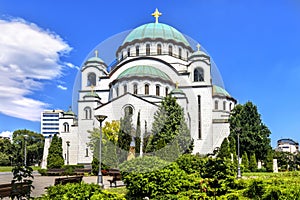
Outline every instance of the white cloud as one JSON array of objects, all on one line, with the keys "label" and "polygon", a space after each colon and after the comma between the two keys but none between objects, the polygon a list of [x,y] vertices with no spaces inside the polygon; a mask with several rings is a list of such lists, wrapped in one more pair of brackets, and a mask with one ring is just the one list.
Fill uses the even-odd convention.
[{"label": "white cloud", "polygon": [[0,136],[5,137],[7,137],[12,138],[13,132],[8,131],[4,131],[0,133]]},{"label": "white cloud", "polygon": [[81,69],[77,66],[71,63],[67,62],[63,63],[67,66],[71,68],[75,68],[75,69],[79,70]]},{"label": "white cloud", "polygon": [[67,87],[60,85],[59,85],[56,87],[62,90],[67,90]]},{"label": "white cloud", "polygon": [[[52,80],[61,76],[63,68],[67,66],[59,59],[64,55],[71,51],[71,47],[56,34],[42,29],[33,23],[29,23],[21,19],[16,19],[4,20],[0,19],[0,97],[1,101],[0,108],[0,112],[7,115],[33,121],[40,121],[40,112],[47,107],[47,103],[28,97],[30,95],[43,88],[43,80]],[[68,68],[73,64],[67,64]]]}]

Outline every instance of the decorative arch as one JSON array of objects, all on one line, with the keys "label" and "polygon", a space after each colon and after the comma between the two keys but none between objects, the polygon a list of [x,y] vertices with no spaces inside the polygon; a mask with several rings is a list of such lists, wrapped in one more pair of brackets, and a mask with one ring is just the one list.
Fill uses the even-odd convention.
[{"label": "decorative arch", "polygon": [[87,86],[96,86],[96,74],[92,72],[90,73],[88,73],[87,80]]},{"label": "decorative arch", "polygon": [[194,82],[200,82],[204,81],[204,72],[202,68],[200,67],[198,67],[194,69]]},{"label": "decorative arch", "polygon": [[138,93],[138,87],[137,83],[134,83],[133,86],[133,94],[137,95]]},{"label": "decorative arch", "polygon": [[138,44],[135,48],[136,48],[136,56],[139,56],[139,52],[140,48]]},{"label": "decorative arch", "polygon": [[134,109],[133,108],[131,105],[125,105],[124,108],[124,116],[132,116],[133,114]]},{"label": "decorative arch", "polygon": [[64,124],[63,122],[63,128],[64,132],[69,132],[69,125],[66,121]]},{"label": "decorative arch", "polygon": [[156,96],[160,96],[160,85],[156,85]]},{"label": "decorative arch", "polygon": [[161,44],[157,44],[157,55],[161,55],[162,53],[162,45]]},{"label": "decorative arch", "polygon": [[146,56],[149,56],[150,54],[150,44],[146,44]]},{"label": "decorative arch", "polygon": [[218,110],[218,104],[219,104],[218,100],[215,100],[214,105],[215,103],[214,108],[216,110]]},{"label": "decorative arch", "polygon": [[168,50],[169,55],[172,56],[173,54],[173,49],[172,45],[169,45]]},{"label": "decorative arch", "polygon": [[147,82],[145,85],[145,95],[149,95],[149,88],[150,86]]}]

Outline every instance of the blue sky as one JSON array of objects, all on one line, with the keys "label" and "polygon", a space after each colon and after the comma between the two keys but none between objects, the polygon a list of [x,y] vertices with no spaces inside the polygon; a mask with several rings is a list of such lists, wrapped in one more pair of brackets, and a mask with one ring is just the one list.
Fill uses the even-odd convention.
[{"label": "blue sky", "polygon": [[129,0],[125,1],[77,0],[47,0],[39,1],[35,0],[17,1],[0,0],[0,131],[3,135],[7,135],[15,130],[24,128],[40,132],[39,116],[42,109],[62,109],[67,110],[72,103],[72,88],[78,69],[88,54],[101,42],[111,36],[124,31],[132,29],[140,25],[154,21],[151,14],[157,7],[163,14],[160,18],[160,22],[168,24],[196,40],[204,47],[214,60],[223,78],[226,90],[241,103],[252,101],[258,108],[264,122],[271,131],[272,147],[279,138],[291,138],[300,142],[300,133],[299,118],[300,104],[298,98],[300,94],[300,50],[300,2],[295,0],[251,1],[229,0],[188,0],[184,1],[166,0]]}]

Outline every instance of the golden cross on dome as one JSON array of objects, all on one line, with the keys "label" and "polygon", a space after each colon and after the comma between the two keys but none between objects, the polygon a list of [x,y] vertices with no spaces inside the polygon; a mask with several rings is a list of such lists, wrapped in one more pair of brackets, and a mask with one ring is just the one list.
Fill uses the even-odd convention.
[{"label": "golden cross on dome", "polygon": [[178,85],[179,85],[178,81],[176,81],[175,86],[176,89],[178,89]]},{"label": "golden cross on dome", "polygon": [[198,51],[200,51],[200,48],[201,46],[198,42],[197,47]]},{"label": "golden cross on dome", "polygon": [[94,54],[95,52],[95,57],[98,57],[98,50],[95,50]]},{"label": "golden cross on dome", "polygon": [[159,12],[157,8],[156,9],[154,13],[152,13],[152,17],[153,15],[156,20],[155,23],[158,23],[158,18],[163,14]]}]

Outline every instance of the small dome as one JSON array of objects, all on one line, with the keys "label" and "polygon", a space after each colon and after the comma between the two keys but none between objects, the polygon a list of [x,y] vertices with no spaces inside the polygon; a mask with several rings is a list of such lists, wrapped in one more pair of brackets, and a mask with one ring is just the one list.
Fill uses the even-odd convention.
[{"label": "small dome", "polygon": [[171,93],[172,94],[185,94],[181,89],[177,88],[176,88],[172,90]]},{"label": "small dome", "polygon": [[194,57],[201,56],[205,55],[206,56],[208,55],[204,52],[199,50],[200,51],[196,51],[191,54],[189,58],[190,59]]},{"label": "small dome", "polygon": [[170,77],[165,73],[158,69],[154,67],[145,65],[138,65],[140,66],[135,66],[127,69],[120,74],[117,79],[132,77],[144,77],[159,78],[167,81],[171,81]]},{"label": "small dome", "polygon": [[160,23],[149,23],[138,27],[131,31],[125,39],[123,43],[124,44],[128,42],[131,42],[135,40],[141,40],[146,38],[155,39],[159,38],[165,40],[174,40],[175,42],[182,43],[187,46],[189,47],[190,45],[186,38],[179,31],[172,27],[166,24]]},{"label": "small dome", "polygon": [[83,96],[86,97],[94,97],[99,98],[99,95],[97,93],[93,92],[89,92],[85,95]]},{"label": "small dome", "polygon": [[213,85],[213,96],[218,95],[222,96],[231,97],[229,93],[223,88],[219,86],[215,85]]},{"label": "small dome", "polygon": [[95,56],[90,58],[85,62],[93,62],[104,63],[104,62],[101,58],[97,57],[95,57]]},{"label": "small dome", "polygon": [[75,114],[72,110],[70,106],[69,109],[69,110],[65,112],[64,111],[64,115],[68,115],[75,116]]}]

